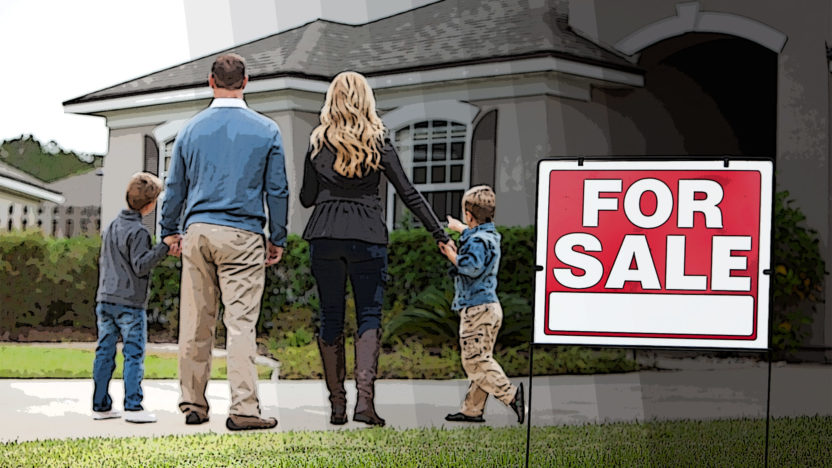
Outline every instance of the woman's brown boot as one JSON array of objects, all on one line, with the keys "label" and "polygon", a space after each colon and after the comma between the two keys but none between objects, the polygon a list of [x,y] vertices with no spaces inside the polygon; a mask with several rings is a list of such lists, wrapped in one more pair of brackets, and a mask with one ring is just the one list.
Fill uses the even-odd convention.
[{"label": "woman's brown boot", "polygon": [[346,375],[346,370],[344,340],[344,336],[342,332],[335,340],[332,344],[328,344],[319,336],[317,340],[320,353],[322,359],[324,376],[327,387],[330,394],[329,398],[331,403],[331,413],[330,424],[342,425],[347,422],[346,409],[346,391],[344,386],[344,382]]},{"label": "woman's brown boot", "polygon": [[377,374],[378,359],[380,350],[381,329],[371,329],[356,337],[355,346],[355,377],[358,394],[353,420],[371,425],[384,426],[386,421],[376,414],[374,406],[374,384]]}]

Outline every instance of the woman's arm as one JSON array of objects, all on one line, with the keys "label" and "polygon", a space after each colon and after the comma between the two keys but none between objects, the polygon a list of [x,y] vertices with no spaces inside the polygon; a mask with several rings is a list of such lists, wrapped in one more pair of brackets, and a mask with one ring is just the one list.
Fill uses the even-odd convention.
[{"label": "woman's arm", "polygon": [[448,242],[449,238],[440,224],[437,217],[422,195],[413,186],[409,179],[405,174],[397,154],[391,143],[389,141],[385,143],[382,154],[382,163],[386,176],[393,186],[405,205],[413,212],[426,228],[433,236],[436,241],[443,243]]},{"label": "woman's arm", "polygon": [[315,204],[319,189],[317,175],[312,162],[311,153],[312,149],[310,145],[305,158],[302,187],[300,193],[300,202],[302,206],[307,208]]}]

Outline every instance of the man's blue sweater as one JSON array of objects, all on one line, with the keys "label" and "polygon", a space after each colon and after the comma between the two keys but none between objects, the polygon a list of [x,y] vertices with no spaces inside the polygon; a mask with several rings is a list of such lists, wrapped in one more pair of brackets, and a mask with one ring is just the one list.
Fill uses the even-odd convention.
[{"label": "man's blue sweater", "polygon": [[262,234],[267,219],[264,208],[264,197],[269,213],[269,240],[275,245],[284,246],[286,238],[288,191],[281,134],[276,122],[246,107],[242,99],[218,98],[213,101],[210,107],[197,114],[179,133],[175,142],[162,206],[161,233],[162,237],[181,232],[191,224],[199,222],[233,227]]}]

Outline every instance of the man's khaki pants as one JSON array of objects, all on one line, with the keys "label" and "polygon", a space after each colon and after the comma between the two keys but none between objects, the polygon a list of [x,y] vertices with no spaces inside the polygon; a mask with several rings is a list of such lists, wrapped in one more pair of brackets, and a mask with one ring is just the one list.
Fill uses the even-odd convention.
[{"label": "man's khaki pants", "polygon": [[223,321],[227,330],[227,373],[231,391],[230,415],[259,416],[260,412],[256,386],[257,374],[254,361],[256,354],[256,328],[265,281],[265,247],[262,235],[235,228],[211,224],[195,223],[189,226],[182,242],[182,266],[179,341],[179,369],[181,393],[180,409],[184,412],[193,411],[203,417],[207,416],[209,407],[205,395],[206,386],[210,378],[212,352],[220,296],[224,307]]},{"label": "man's khaki pants", "polygon": [[461,408],[463,414],[474,417],[482,415],[488,395],[490,394],[507,405],[511,403],[517,390],[509,381],[502,368],[493,358],[493,351],[495,343],[502,321],[502,309],[499,302],[493,302],[463,309],[460,314],[460,340],[462,356],[462,365],[470,381],[469,387]]}]

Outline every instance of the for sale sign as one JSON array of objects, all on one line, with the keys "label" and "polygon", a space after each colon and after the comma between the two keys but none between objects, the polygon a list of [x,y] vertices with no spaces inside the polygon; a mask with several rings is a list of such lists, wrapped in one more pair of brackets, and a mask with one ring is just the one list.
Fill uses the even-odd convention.
[{"label": "for sale sign", "polygon": [[549,160],[538,164],[537,259],[535,322],[535,343],[713,348],[766,349],[768,344],[770,243],[773,169],[771,160],[713,161],[702,160],[652,161]]}]

